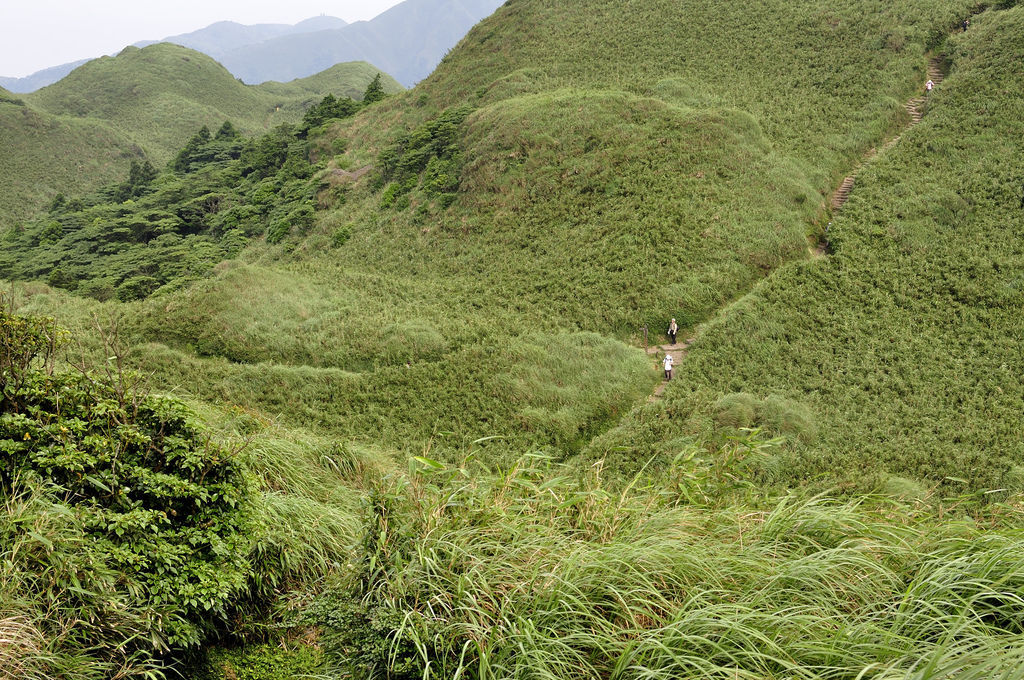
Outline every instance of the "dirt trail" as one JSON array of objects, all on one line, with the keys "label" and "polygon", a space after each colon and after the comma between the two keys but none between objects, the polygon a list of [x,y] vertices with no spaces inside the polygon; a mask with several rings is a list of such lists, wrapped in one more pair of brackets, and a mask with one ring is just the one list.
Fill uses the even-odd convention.
[{"label": "dirt trail", "polygon": [[[674,344],[655,345],[647,348],[648,355],[655,356],[660,365],[660,363],[666,354],[673,356],[674,365],[678,365],[687,354],[689,346],[694,342],[695,338],[691,337]],[[660,397],[666,388],[669,381],[663,380],[648,398],[648,402],[654,401]]]},{"label": "dirt trail", "polygon": [[[870,149],[854,168],[850,175],[846,176],[831,196],[829,203],[832,213],[839,211],[847,201],[854,187],[858,172],[875,157],[896,145],[904,133],[922,120],[926,109],[927,95],[910,98],[904,105],[910,117],[910,122],[896,135],[880,146]],[[655,345],[647,348],[648,355],[655,357],[659,363],[666,354],[672,354],[675,367],[679,365],[697,337],[691,337],[674,345]],[[937,57],[930,57],[927,69],[927,79],[932,81],[936,88],[944,78],[941,59]],[[823,257],[827,255],[829,247],[827,229],[817,246],[810,250],[812,257]],[[667,388],[669,381],[663,380],[648,398],[648,403],[658,400]]]}]

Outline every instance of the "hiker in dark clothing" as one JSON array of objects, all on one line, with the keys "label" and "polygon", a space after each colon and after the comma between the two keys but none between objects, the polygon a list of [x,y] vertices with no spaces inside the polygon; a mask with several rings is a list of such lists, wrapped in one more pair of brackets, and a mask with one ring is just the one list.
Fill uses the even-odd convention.
[{"label": "hiker in dark clothing", "polygon": [[969,19],[965,18],[962,22],[962,29],[965,33],[968,30],[970,23]]}]

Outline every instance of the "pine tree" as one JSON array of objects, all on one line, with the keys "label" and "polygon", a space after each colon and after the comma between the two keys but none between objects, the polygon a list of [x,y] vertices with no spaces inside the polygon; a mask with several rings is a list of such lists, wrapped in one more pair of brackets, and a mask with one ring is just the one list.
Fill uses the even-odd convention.
[{"label": "pine tree", "polygon": [[377,73],[373,80],[368,85],[363,95],[362,101],[364,105],[367,105],[385,98],[385,94],[381,82],[381,74]]}]

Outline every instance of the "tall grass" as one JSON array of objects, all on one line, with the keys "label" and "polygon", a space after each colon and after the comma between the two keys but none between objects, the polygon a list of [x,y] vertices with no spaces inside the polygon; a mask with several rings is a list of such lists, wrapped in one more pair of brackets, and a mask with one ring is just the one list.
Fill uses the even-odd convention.
[{"label": "tall grass", "polygon": [[153,627],[155,618],[167,613],[136,605],[130,594],[142,586],[116,569],[111,560],[97,559],[85,530],[69,508],[38,487],[16,479],[0,496],[0,677],[29,680],[99,680],[105,678],[156,677],[161,664],[145,651],[148,640],[139,645],[139,638]]},{"label": "tall grass", "polygon": [[[535,457],[501,473],[482,474],[430,466],[426,477],[382,492],[369,516],[359,558],[364,566],[350,573],[332,597],[337,607],[354,597],[386,646],[377,657],[356,630],[333,630],[326,639],[329,653],[349,649],[348,669],[357,673],[399,672],[398,677],[489,678],[925,678],[1020,677],[1024,631],[1024,544],[1019,506],[1000,506],[979,517],[941,520],[918,508],[875,499],[845,502],[796,495],[753,502],[730,500],[709,506],[681,505],[677,490],[662,479],[613,492],[596,472],[581,482]],[[668,477],[693,473],[679,468]]]}]

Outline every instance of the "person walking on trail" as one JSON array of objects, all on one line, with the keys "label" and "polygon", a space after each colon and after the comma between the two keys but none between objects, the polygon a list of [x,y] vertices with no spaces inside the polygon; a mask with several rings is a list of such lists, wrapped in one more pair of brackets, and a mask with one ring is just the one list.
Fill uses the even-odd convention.
[{"label": "person walking on trail", "polygon": [[969,19],[965,18],[962,22],[962,29],[965,33],[968,30],[970,23]]},{"label": "person walking on trail", "polygon": [[666,354],[663,360],[664,371],[666,380],[672,380],[672,369],[674,360],[671,354]]},{"label": "person walking on trail", "polygon": [[678,325],[675,319],[673,317],[668,327],[667,333],[671,341],[672,346],[676,344],[676,338],[678,331]]},{"label": "person walking on trail", "polygon": [[930,93],[933,89],[934,87],[934,83],[930,78],[926,83],[925,85],[926,93]]}]

